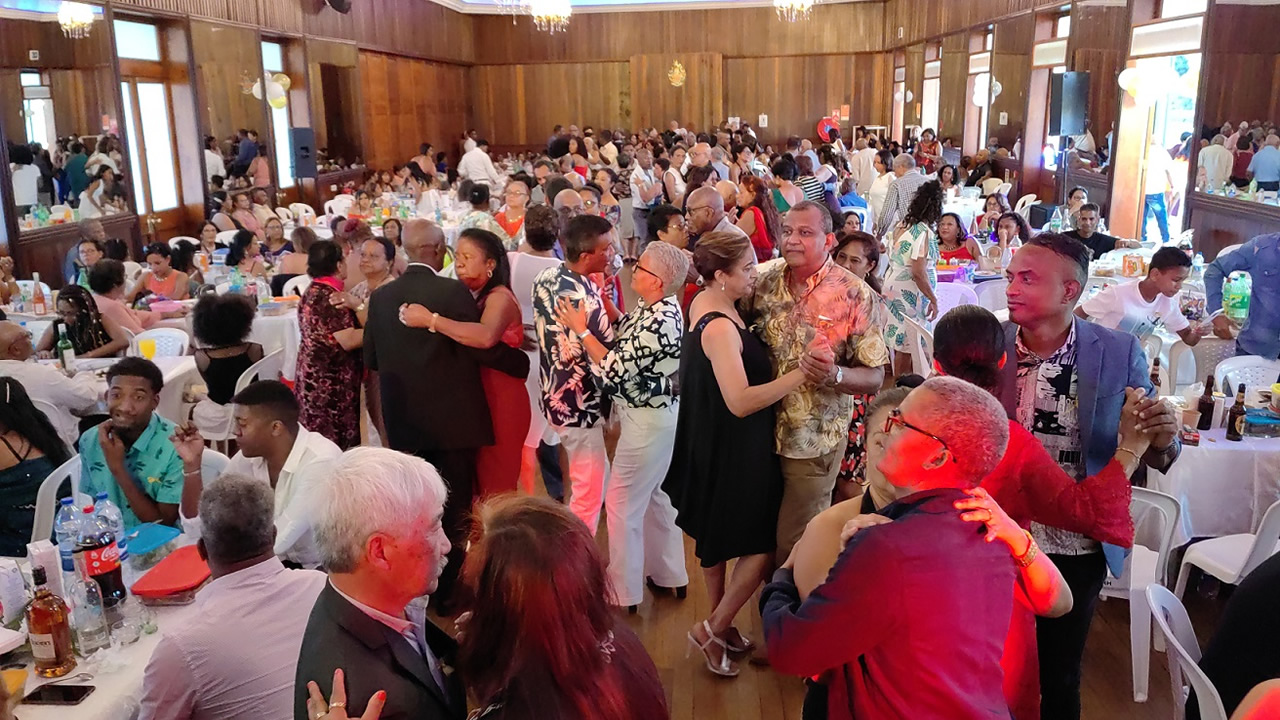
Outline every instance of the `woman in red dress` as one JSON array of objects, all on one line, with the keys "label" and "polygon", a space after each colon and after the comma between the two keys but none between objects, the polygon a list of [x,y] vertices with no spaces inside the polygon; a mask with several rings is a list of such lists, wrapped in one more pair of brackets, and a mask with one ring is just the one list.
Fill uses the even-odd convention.
[{"label": "woman in red dress", "polygon": [[774,252],[781,239],[781,221],[771,193],[764,181],[753,175],[745,175],[740,178],[736,205],[742,210],[736,224],[750,237],[758,262],[764,262],[774,257]]},{"label": "woman in red dress", "polygon": [[[501,342],[517,348],[523,344],[523,327],[521,309],[510,287],[510,267],[504,245],[494,233],[476,228],[460,232],[455,257],[457,277],[473,294],[481,311],[481,321],[477,323],[455,321],[442,316],[436,317],[434,329],[463,345],[478,348],[490,348]],[[477,458],[477,494],[481,499],[495,494],[516,490],[520,474],[522,449],[531,421],[531,406],[525,380],[482,366],[481,377],[492,418],[495,441],[493,445],[481,448]],[[410,327],[431,328],[434,313],[423,305],[412,304],[405,307],[402,314],[404,323]]]}]

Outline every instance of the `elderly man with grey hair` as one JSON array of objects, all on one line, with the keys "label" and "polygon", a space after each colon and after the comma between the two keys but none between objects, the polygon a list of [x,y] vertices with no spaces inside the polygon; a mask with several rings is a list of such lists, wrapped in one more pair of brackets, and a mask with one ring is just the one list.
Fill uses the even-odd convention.
[{"label": "elderly man with grey hair", "polygon": [[270,720],[290,720],[293,716],[291,689],[308,616],[325,585],[325,575],[319,571],[286,569],[274,553],[273,491],[269,485],[246,475],[227,473],[205,486],[198,505],[204,533],[195,547],[210,567],[212,579],[196,596],[196,610],[186,622],[166,629],[145,669],[140,715],[143,720],[237,720],[248,717]]},{"label": "elderly man with grey hair", "polygon": [[445,483],[432,465],[417,457],[382,448],[358,447],[347,451],[335,466],[329,480],[317,493],[315,535],[330,580],[315,602],[301,647],[293,693],[294,719],[313,720],[307,709],[308,682],[315,682],[324,696],[332,701],[336,670],[345,668],[345,707],[350,717],[359,717],[376,694],[385,693],[384,717],[430,720],[462,720],[466,714],[466,698],[459,676],[448,669],[457,650],[456,641],[426,618],[424,597],[434,592],[451,548],[444,523]]},{"label": "elderly man with grey hair", "polygon": [[617,322],[612,350],[588,331],[587,310],[562,299],[557,309],[558,321],[583,339],[583,345],[602,379],[604,390],[613,397],[621,429],[605,500],[610,552],[609,576],[618,604],[634,612],[642,600],[646,577],[654,588],[668,588],[682,596],[688,581],[684,560],[682,533],[675,525],[676,511],[661,485],[672,459],[679,408],[675,380],[679,369],[684,322],[677,292],[683,287],[689,263],[686,253],[672,245],[656,242],[649,245],[635,265],[630,284],[641,303]]},{"label": "elderly man with grey hair", "polygon": [[716,188],[704,186],[693,191],[687,196],[685,214],[690,236],[689,248],[692,249],[696,244],[697,237],[713,231],[727,232],[744,237],[748,235],[733,222],[726,212],[724,199]]},{"label": "elderly man with grey hair", "polygon": [[903,153],[894,158],[893,169],[896,179],[890,184],[882,210],[877,220],[875,229],[877,239],[883,239],[905,214],[920,187],[932,177],[917,171],[916,160],[909,154]]},{"label": "elderly man with grey hair", "polygon": [[1197,158],[1198,169],[1203,172],[1202,189],[1214,192],[1221,191],[1225,184],[1229,181],[1234,159],[1232,152],[1226,147],[1226,136],[1219,133],[1213,137],[1211,144],[1199,151]]},{"label": "elderly man with grey hair", "polygon": [[[956,508],[998,463],[1008,442],[1008,420],[999,402],[983,389],[952,377],[934,377],[915,390],[887,417],[885,449],[877,468],[895,489],[896,501],[860,522],[823,584],[801,602],[788,559],[761,595],[761,610],[769,659],[775,671],[808,677],[834,669],[839,680],[828,684],[830,718],[883,717],[1009,718],[1000,664],[1011,617],[1017,564],[1031,561],[1036,553],[1034,543],[1016,560],[1005,545],[987,542],[985,533],[963,518]],[[913,682],[927,676],[932,682]]]}]

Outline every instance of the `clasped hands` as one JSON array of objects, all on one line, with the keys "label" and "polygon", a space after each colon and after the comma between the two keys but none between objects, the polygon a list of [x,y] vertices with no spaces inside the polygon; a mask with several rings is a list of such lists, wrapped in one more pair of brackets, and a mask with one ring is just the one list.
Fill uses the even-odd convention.
[{"label": "clasped hands", "polygon": [[834,352],[829,343],[819,336],[814,338],[809,344],[805,352],[799,359],[799,368],[805,375],[809,381],[817,385],[826,386],[834,384],[837,370]]}]

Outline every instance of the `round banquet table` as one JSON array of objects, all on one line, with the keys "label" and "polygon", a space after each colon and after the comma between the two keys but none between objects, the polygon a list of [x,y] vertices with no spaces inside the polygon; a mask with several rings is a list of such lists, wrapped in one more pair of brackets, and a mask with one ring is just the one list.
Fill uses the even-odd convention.
[{"label": "round banquet table", "polygon": [[1178,498],[1183,511],[1175,537],[1176,544],[1183,544],[1194,538],[1214,537],[1255,531],[1268,507],[1280,498],[1280,438],[1245,438],[1238,442],[1225,441],[1225,428],[1202,431],[1199,446],[1183,446],[1180,456],[1167,473],[1150,472],[1150,487]]}]

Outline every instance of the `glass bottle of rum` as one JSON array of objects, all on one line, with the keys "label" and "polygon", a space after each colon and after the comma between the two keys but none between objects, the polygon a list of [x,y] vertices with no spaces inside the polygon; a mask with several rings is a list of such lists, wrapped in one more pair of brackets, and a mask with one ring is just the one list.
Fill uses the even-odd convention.
[{"label": "glass bottle of rum", "polygon": [[35,673],[42,677],[58,677],[68,674],[76,665],[73,649],[68,607],[62,599],[52,593],[46,586],[47,578],[43,567],[33,567],[32,573],[36,594],[27,611],[28,632],[35,663]]}]

